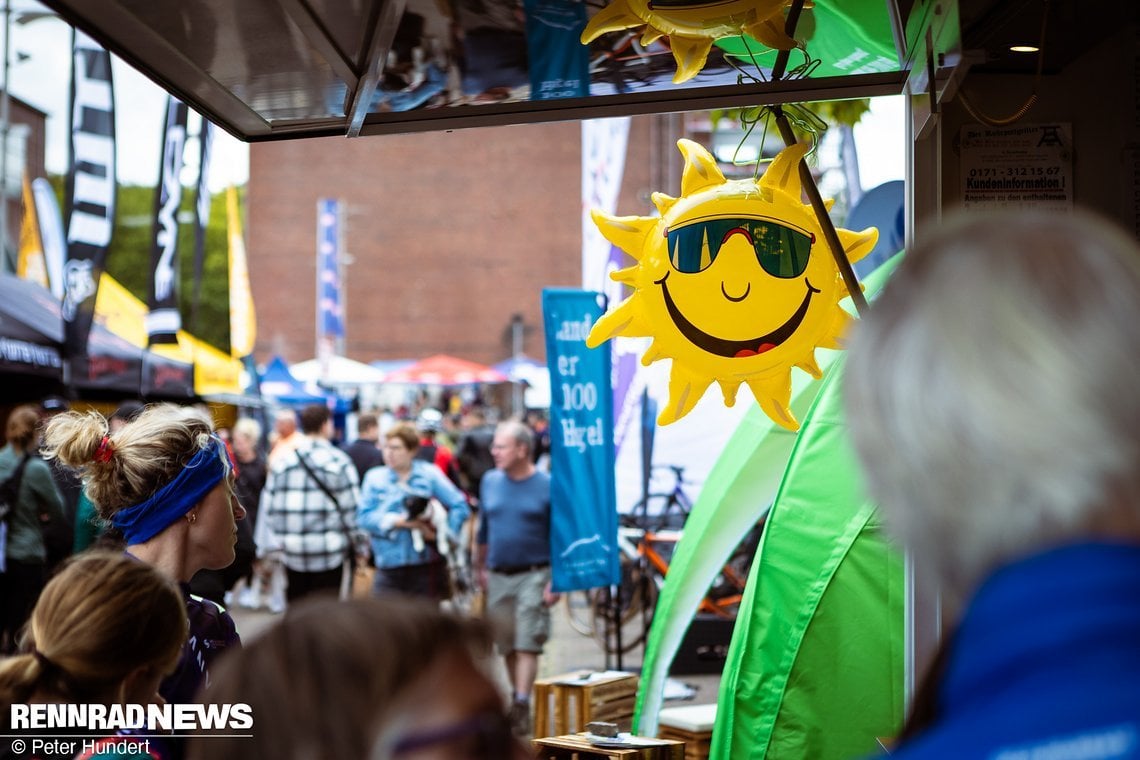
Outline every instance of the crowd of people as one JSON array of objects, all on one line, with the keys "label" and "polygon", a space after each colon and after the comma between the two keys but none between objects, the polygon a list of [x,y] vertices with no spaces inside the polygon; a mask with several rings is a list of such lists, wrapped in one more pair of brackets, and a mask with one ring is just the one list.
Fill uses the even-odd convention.
[{"label": "crowd of people", "polygon": [[[412,420],[393,421],[381,433],[380,414],[360,413],[357,439],[335,445],[332,414],[322,404],[276,413],[267,442],[256,419],[241,417],[228,429],[216,430],[208,411],[200,407],[127,402],[106,417],[96,411],[70,411],[61,398],[13,409],[6,427],[7,444],[0,452],[0,483],[14,485],[11,516],[2,522],[0,581],[4,659],[0,663],[0,726],[11,704],[45,701],[188,705],[212,692],[217,663],[243,648],[228,604],[258,605],[264,598],[273,611],[291,611],[278,625],[292,637],[324,637],[341,624],[346,636],[385,634],[375,621],[397,613],[409,626],[390,633],[400,641],[418,642],[426,666],[425,679],[436,682],[452,671],[461,676],[454,718],[470,707],[480,720],[430,740],[412,731],[413,744],[448,754],[450,748],[488,745],[496,753],[472,757],[509,757],[529,719],[492,721],[497,691],[482,669],[493,634],[486,628],[438,605],[450,597],[450,554],[474,549],[461,538],[474,536],[483,476],[497,464],[491,440],[495,429],[478,409],[464,419],[470,436],[445,432],[443,414],[427,407]],[[127,624],[138,616],[157,615],[132,633],[154,639],[145,647],[124,636],[118,659],[102,656],[120,629],[109,623],[92,638],[73,641],[54,627],[71,620],[57,606],[77,592],[92,604],[116,593],[102,611]],[[409,677],[400,676],[361,695],[400,714]],[[375,580],[367,598],[344,602],[354,563],[372,566]],[[356,748],[386,725],[381,710],[343,739]],[[231,656],[236,663],[249,659],[233,676],[298,652],[276,651]],[[120,604],[165,595],[177,599],[175,614],[157,601],[119,615]],[[49,548],[48,526],[67,526],[68,545],[55,556]],[[166,742],[148,748],[160,757],[183,757],[186,743]],[[170,625],[178,645],[175,657],[160,658]],[[549,488],[547,482],[541,538],[549,540]],[[296,675],[315,662],[277,663]],[[257,701],[294,694],[283,689],[264,693]],[[103,584],[95,595],[82,591],[93,582]],[[250,756],[248,747],[235,746],[234,756]],[[384,741],[406,742],[384,730]]]},{"label": "crowd of people", "polygon": [[[536,463],[542,433],[515,419],[492,425],[472,413],[453,449],[445,439],[445,416],[429,413],[389,426],[362,414],[359,440],[335,447],[329,412],[319,405],[276,417],[274,446],[262,458],[257,427],[239,422],[225,440],[201,410],[162,404],[133,409],[115,421],[46,404],[12,410],[0,456],[0,494],[11,508],[5,527],[0,674],[0,730],[10,734],[10,706],[33,703],[186,704],[195,701],[250,705],[258,721],[252,734],[170,740],[126,756],[112,743],[83,757],[522,758],[531,687],[550,623],[550,478]],[[853,333],[842,383],[853,444],[888,529],[909,553],[918,579],[939,594],[945,635],[891,752],[901,758],[984,757],[1140,758],[1140,415],[1140,246],[1099,218],[1022,213],[949,220],[912,250]],[[289,610],[270,630],[243,645],[225,605],[194,592],[194,583],[255,581],[272,555],[284,565]],[[443,609],[448,541],[472,521],[479,520],[472,560],[488,596],[486,617],[474,620]],[[90,547],[55,567],[50,526],[80,512],[80,501],[97,515],[95,537],[74,529],[75,544]],[[377,569],[368,597],[343,600],[348,561],[362,557]],[[484,668],[494,646],[505,660],[512,695],[503,700]]]}]

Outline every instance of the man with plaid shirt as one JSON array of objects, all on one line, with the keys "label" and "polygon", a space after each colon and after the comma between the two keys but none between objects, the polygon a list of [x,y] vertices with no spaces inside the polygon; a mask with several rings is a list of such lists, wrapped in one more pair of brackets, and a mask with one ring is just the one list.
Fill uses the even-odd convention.
[{"label": "man with plaid shirt", "polygon": [[262,510],[269,527],[282,549],[288,582],[287,599],[291,602],[308,594],[319,592],[339,592],[342,579],[342,566],[346,556],[352,552],[351,536],[355,528],[355,515],[360,492],[357,473],[351,459],[331,443],[332,422],[329,410],[324,405],[314,404],[304,407],[300,414],[301,430],[305,438],[295,450],[286,453],[271,465],[263,495]]}]

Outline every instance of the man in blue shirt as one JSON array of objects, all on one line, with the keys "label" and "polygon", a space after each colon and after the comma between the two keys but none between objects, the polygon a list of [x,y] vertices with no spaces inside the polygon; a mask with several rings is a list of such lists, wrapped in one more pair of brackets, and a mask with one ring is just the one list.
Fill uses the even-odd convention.
[{"label": "man in blue shirt", "polygon": [[532,430],[520,422],[508,421],[497,426],[491,447],[496,467],[484,475],[480,488],[480,519],[475,565],[478,581],[487,593],[487,614],[493,626],[496,643],[505,660],[513,692],[512,725],[517,734],[524,735],[530,732],[530,697],[537,672],[538,660],[550,631],[550,608],[559,598],[551,590],[550,549],[550,477],[535,469],[532,456],[534,441]]}]

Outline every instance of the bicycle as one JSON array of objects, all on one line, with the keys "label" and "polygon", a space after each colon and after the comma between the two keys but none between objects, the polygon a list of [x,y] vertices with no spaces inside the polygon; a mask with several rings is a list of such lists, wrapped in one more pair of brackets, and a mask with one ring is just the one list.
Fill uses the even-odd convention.
[{"label": "bicycle", "polygon": [[[621,552],[621,582],[617,587],[616,604],[610,588],[571,592],[565,596],[570,625],[581,634],[594,637],[609,655],[628,652],[643,642],[650,628],[657,599],[664,584],[673,550],[682,533],[676,530],[647,531],[632,524],[628,516],[619,527],[618,546]],[[738,610],[753,556],[758,545],[764,521],[763,517],[741,541],[713,581],[698,607],[698,613],[710,614],[725,619],[734,619]]]},{"label": "bicycle", "polygon": [[[677,465],[658,465],[651,468],[651,472],[667,470],[671,471],[674,478],[673,487],[668,491],[651,492],[634,504],[628,515],[622,516],[628,524],[649,530],[677,529],[682,528],[692,508],[692,500],[684,490],[684,485],[692,482],[684,480],[684,467]],[[651,509],[652,506],[659,506],[659,509]]]},{"label": "bicycle", "polygon": [[[676,465],[652,466],[651,471],[670,470],[675,477],[671,491],[650,493],[634,504],[628,514],[619,516],[620,523],[618,541],[621,560],[621,573],[618,588],[622,625],[628,624],[638,609],[652,609],[656,602],[656,592],[660,590],[660,580],[652,584],[657,588],[643,587],[642,580],[649,577],[642,561],[640,545],[645,539],[645,529],[663,530],[667,525],[683,525],[691,509],[692,501],[684,490],[684,467]],[[598,607],[609,609],[613,603],[612,595],[608,597],[606,588],[570,592],[565,595],[568,619],[572,628],[582,635],[595,637],[604,643],[604,634],[598,634]],[[652,510],[656,519],[650,520],[650,504],[663,501],[660,509]],[[636,645],[636,637],[623,637],[623,641],[633,642],[630,646]],[[667,562],[658,562],[658,567],[667,566]],[[644,598],[652,594],[652,600]]]}]

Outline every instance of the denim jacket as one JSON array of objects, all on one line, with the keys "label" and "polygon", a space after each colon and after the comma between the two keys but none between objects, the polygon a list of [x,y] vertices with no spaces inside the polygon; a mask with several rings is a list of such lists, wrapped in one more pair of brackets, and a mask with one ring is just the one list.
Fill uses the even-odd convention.
[{"label": "denim jacket", "polygon": [[408,495],[435,497],[448,511],[448,525],[451,532],[458,536],[470,513],[465,497],[434,464],[413,459],[411,472],[406,483],[400,483],[395,472],[387,467],[376,467],[367,472],[361,487],[361,499],[357,517],[358,528],[369,532],[376,566],[380,568],[390,568],[427,563],[436,556],[427,544],[421,552],[415,551],[410,529],[394,528],[395,523],[407,517],[403,498]]}]

